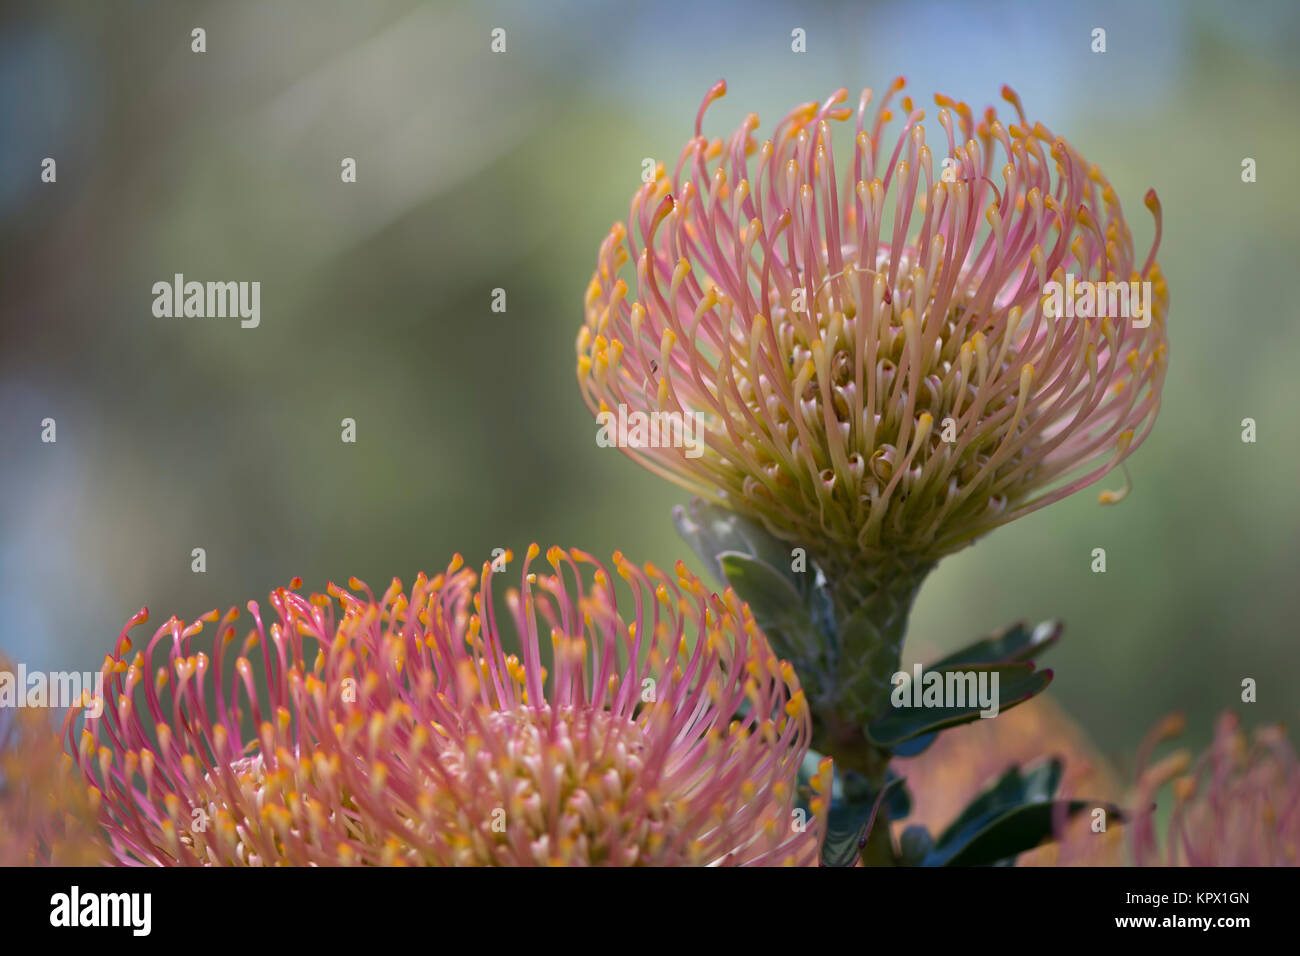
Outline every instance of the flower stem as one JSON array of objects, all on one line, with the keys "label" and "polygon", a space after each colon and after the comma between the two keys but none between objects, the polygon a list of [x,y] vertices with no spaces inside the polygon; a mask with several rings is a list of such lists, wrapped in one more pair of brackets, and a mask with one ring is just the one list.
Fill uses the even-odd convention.
[{"label": "flower stem", "polygon": [[[831,591],[837,630],[834,671],[836,679],[831,691],[815,706],[817,748],[832,757],[838,769],[856,771],[867,779],[873,792],[879,794],[887,782],[890,752],[871,743],[864,729],[889,711],[892,675],[899,670],[909,614],[917,591],[934,562],[895,560],[839,566],[830,561],[821,564]],[[898,865],[887,806],[882,803],[860,852],[861,863],[869,866]]]},{"label": "flower stem", "polygon": [[864,562],[846,566],[822,565],[832,596],[837,631],[834,664],[836,680],[825,709],[837,720],[862,728],[888,712],[892,676],[898,671],[909,616],[915,596],[934,563],[894,558],[888,561]]}]

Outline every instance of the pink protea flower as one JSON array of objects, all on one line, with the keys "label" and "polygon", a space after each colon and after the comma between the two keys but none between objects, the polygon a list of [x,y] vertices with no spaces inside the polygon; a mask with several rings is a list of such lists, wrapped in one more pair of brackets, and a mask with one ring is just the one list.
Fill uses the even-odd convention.
[{"label": "pink protea flower", "polygon": [[1252,743],[1241,730],[1238,717],[1225,711],[1217,722],[1213,744],[1193,762],[1186,752],[1178,751],[1151,765],[1150,758],[1157,743],[1182,734],[1186,722],[1179,714],[1165,719],[1149,734],[1139,754],[1139,779],[1134,808],[1145,810],[1158,800],[1158,792],[1172,780],[1173,801],[1162,846],[1152,812],[1143,812],[1130,827],[1130,844],[1136,865],[1179,866],[1259,866],[1300,864],[1300,765],[1282,727],[1268,726],[1257,729]]},{"label": "pink protea flower", "polygon": [[[731,592],[713,596],[679,563],[675,578],[614,556],[614,568],[633,592],[622,613],[608,571],[582,552],[548,551],[554,574],[533,574],[534,544],[524,563],[521,592],[507,592],[520,652],[509,651],[490,596],[491,565],[484,565],[482,589],[458,557],[432,581],[420,574],[407,597],[397,580],[378,599],[360,582],[307,598],[283,588],[270,595],[278,620],[266,628],[256,601],[248,604],[255,625],[231,663],[236,611],[189,624],[171,618],[130,662],[126,630],[104,670],[113,705],[86,723],[78,748],[82,770],[102,796],[101,824],[119,861],[153,864],[607,864],[807,863],[816,860],[827,802],[818,794],[807,817],[796,805],[795,780],[811,734],[808,709],[791,667],[773,655],[749,611]],[[217,623],[211,657],[197,647],[203,623]],[[549,628],[552,663],[543,665],[541,627]],[[828,795],[830,767],[825,765],[816,785]]]},{"label": "pink protea flower", "polygon": [[[638,412],[673,435],[692,419],[702,424],[702,454],[639,433],[623,442],[625,452],[651,470],[714,502],[761,520],[771,533],[808,548],[834,581],[870,567],[914,579],[938,557],[960,549],[991,529],[1097,482],[1140,446],[1154,423],[1165,373],[1167,289],[1155,259],[1162,214],[1153,190],[1145,198],[1155,217],[1155,241],[1146,257],[1138,257],[1117,194],[1101,172],[1061,137],[1027,120],[1015,93],[1003,88],[1019,119],[1005,126],[991,107],[979,121],[966,104],[936,95],[946,158],[933,156],[922,123],[925,113],[904,96],[901,132],[882,153],[901,78],[890,86],[868,125],[869,88],[850,109],[845,89],[793,109],[760,144],[753,113],[724,141],[703,135],[703,113],[727,88],[721,82],[707,93],[681,158],[634,194],[627,225],[616,223],[601,247],[577,343],[578,379],[593,413]],[[1147,315],[1090,317],[1075,312],[1070,289],[1091,289],[1121,312],[1120,290],[1109,283],[1151,283]],[[852,153],[837,170],[831,127],[854,118]]]}]

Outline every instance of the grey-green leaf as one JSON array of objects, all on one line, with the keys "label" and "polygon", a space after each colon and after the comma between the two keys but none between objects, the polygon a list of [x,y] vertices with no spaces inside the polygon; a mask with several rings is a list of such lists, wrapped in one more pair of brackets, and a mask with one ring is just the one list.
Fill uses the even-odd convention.
[{"label": "grey-green leaf", "polygon": [[[982,708],[977,701],[964,706],[895,708],[866,727],[867,736],[879,746],[892,749],[908,741],[981,718]],[[1026,701],[1040,693],[1051,683],[1053,672],[1049,669],[1035,670],[1031,663],[994,666],[977,665],[961,668],[967,671],[997,673],[998,677],[998,714]],[[914,755],[914,747],[904,751]]]},{"label": "grey-green leaf", "polygon": [[887,780],[879,793],[873,793],[865,778],[851,771],[841,777],[842,791],[833,802],[828,815],[827,835],[822,850],[822,865],[827,866],[851,866],[857,858],[861,842],[866,838],[875,822],[879,805],[893,805],[897,791],[903,786],[903,778],[895,776]]},{"label": "grey-green leaf", "polygon": [[673,511],[673,521],[678,532],[707,565],[719,583],[725,581],[718,556],[725,552],[741,553],[757,559],[782,574],[803,602],[813,577],[811,572],[796,572],[791,569],[792,560],[791,547],[770,534],[757,523],[722,507],[695,497],[687,509],[677,505]]},{"label": "grey-green leaf", "polygon": [[798,669],[799,663],[815,659],[821,651],[821,643],[818,639],[816,625],[795,588],[781,573],[757,558],[734,551],[725,551],[718,556],[723,579],[750,608],[759,627],[767,637],[778,656],[790,659]]},{"label": "grey-green leaf", "polygon": [[956,667],[960,665],[1026,662],[1032,660],[1059,640],[1063,630],[1063,624],[1058,621],[1044,622],[1031,629],[1022,621],[1012,625],[1001,633],[977,641],[929,665],[927,671]]},{"label": "grey-green leaf", "polygon": [[1036,847],[1051,839],[1059,823],[1082,811],[1096,807],[1104,808],[1111,820],[1123,820],[1122,810],[1113,804],[1076,800],[1050,800],[1023,804],[1009,809],[987,823],[962,844],[941,850],[944,859],[925,865],[966,866],[981,866],[997,864]]}]

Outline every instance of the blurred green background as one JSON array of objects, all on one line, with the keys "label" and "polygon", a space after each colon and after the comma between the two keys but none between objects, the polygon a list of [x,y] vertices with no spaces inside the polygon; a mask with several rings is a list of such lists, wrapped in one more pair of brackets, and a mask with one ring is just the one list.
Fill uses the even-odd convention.
[{"label": "blurred green background", "polygon": [[[1295,183],[1298,9],[1293,3],[854,3],[340,2],[6,3],[0,27],[0,649],[38,669],[94,669],[133,610],[148,604],[155,622],[245,602],[300,574],[311,589],[356,575],[376,585],[442,568],[454,550],[476,565],[496,548],[555,543],[667,564],[687,555],[668,518],[684,494],[594,441],[596,428],[577,394],[573,345],[598,244],[640,184],[642,158],[675,159],[706,88],[725,76],[731,92],[711,111],[706,132],[726,134],[751,110],[769,127],[792,104],[905,76],[918,102],[940,89],[982,108],[1009,82],[1030,110],[1108,172],[1144,250],[1152,229],[1140,198],[1154,185],[1167,217],[1160,259],[1171,289],[1171,366],[1158,427],[1129,465],[1135,490],[1119,507],[1101,508],[1093,489],[1005,528],[944,563],[921,592],[913,636],[947,648],[1019,618],[1064,617],[1067,640],[1045,660],[1058,671],[1053,694],[1122,765],[1150,724],[1171,709],[1186,709],[1195,741],[1208,739],[1212,714],[1235,704],[1250,723],[1297,717],[1300,521],[1296,370],[1300,333],[1290,295],[1300,251]],[[241,330],[236,319],[155,319],[151,285],[178,272],[192,279],[261,281],[261,327]],[[1259,681],[1259,703],[1239,704],[1241,678]],[[1107,549],[1108,574],[1089,572],[1092,548]],[[341,158],[357,159],[358,183],[340,183]],[[41,159],[57,159],[57,184],[40,183]],[[1240,442],[1242,418],[1258,420],[1258,443]],[[357,444],[340,442],[341,418],[357,420]],[[1242,158],[1257,159],[1258,183],[1240,182]],[[44,417],[57,419],[57,444],[39,441]],[[1107,53],[1090,52],[1092,28],[1107,29]],[[192,28],[207,30],[207,53],[190,52]],[[489,52],[494,27],[506,29],[507,53]],[[207,573],[191,572],[192,548],[206,548]],[[807,53],[790,52],[793,28],[807,31]],[[507,312],[490,311],[495,287],[507,289]]]}]

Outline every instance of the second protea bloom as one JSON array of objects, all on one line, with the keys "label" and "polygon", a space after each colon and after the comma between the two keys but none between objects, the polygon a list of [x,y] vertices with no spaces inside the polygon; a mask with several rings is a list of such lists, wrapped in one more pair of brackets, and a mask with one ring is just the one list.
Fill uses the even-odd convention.
[{"label": "second protea bloom", "polygon": [[1224,712],[1218,720],[1212,745],[1194,761],[1186,752],[1178,751],[1155,763],[1149,763],[1153,748],[1159,741],[1180,735],[1186,723],[1179,715],[1166,719],[1149,735],[1140,755],[1136,807],[1144,810],[1157,804],[1164,786],[1172,783],[1172,805],[1162,839],[1152,812],[1142,813],[1130,829],[1133,860],[1138,865],[1175,866],[1300,866],[1300,761],[1281,726],[1260,727],[1249,741],[1234,713]]},{"label": "second protea bloom", "polygon": [[[722,82],[709,91],[681,157],[635,194],[627,224],[616,223],[601,247],[577,343],[578,374],[588,406],[614,420],[649,422],[659,428],[625,429],[621,446],[643,465],[716,503],[758,519],[776,536],[807,548],[834,581],[873,567],[916,578],[935,560],[1003,524],[1098,481],[1141,444],[1156,417],[1166,365],[1167,290],[1156,260],[1161,210],[1153,191],[1145,199],[1155,218],[1155,240],[1146,256],[1137,253],[1118,196],[1101,171],[1045,125],[1028,121],[1015,94],[1003,88],[1018,117],[1006,126],[991,107],[978,119],[966,104],[936,95],[943,148],[933,155],[923,125],[925,112],[903,96],[898,133],[886,136],[901,77],[868,119],[871,89],[849,109],[846,90],[793,109],[762,142],[752,113],[727,139],[703,134],[703,112],[726,91]],[[853,151],[836,157],[831,133],[846,122]],[[699,428],[698,449],[676,438]]]},{"label": "second protea bloom", "polygon": [[[270,598],[278,620],[266,628],[256,602],[249,603],[254,625],[232,663],[235,613],[219,620],[211,657],[196,646],[202,623],[167,622],[132,660],[125,632],[105,669],[115,706],[87,722],[78,747],[83,771],[102,797],[102,826],[118,860],[154,864],[631,864],[806,863],[816,860],[826,801],[819,795],[801,810],[794,787],[810,734],[810,714],[791,667],[774,656],[749,611],[732,593],[712,595],[681,564],[673,576],[614,557],[614,568],[632,594],[621,605],[607,569],[582,552],[550,549],[551,575],[529,570],[539,551],[533,545],[523,563],[522,588],[505,595],[514,636],[498,621],[485,564],[482,582],[457,559],[432,580],[421,574],[407,594],[397,580],[378,598],[359,582],[308,598],[282,588]],[[824,765],[816,787],[829,794],[829,767]]]}]

